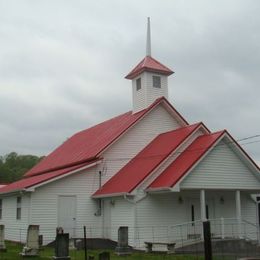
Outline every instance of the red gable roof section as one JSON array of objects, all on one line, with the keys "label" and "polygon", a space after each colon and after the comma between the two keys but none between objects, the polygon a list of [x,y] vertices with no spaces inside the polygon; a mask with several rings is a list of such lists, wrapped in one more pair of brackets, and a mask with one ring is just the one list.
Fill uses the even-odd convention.
[{"label": "red gable roof section", "polygon": [[45,174],[38,175],[27,178],[22,179],[18,181],[12,183],[1,188],[0,189],[0,194],[4,193],[8,193],[22,190],[50,180],[54,178],[76,170],[87,166],[95,162],[96,161],[92,161],[87,163],[79,164],[75,166],[50,172]]},{"label": "red gable roof section", "polygon": [[121,115],[104,122],[95,126],[77,133],[71,137],[55,150],[34,167],[30,171],[26,173],[26,177],[35,175],[40,174],[54,170],[60,167],[67,167],[90,160],[96,157],[98,153],[102,150],[109,144],[119,135],[129,127],[144,114],[145,111],[142,111],[133,115],[130,111]]},{"label": "red gable roof section", "polygon": [[25,177],[29,177],[58,170],[77,165],[78,164],[87,162],[94,159],[112,143],[118,138],[140,119],[160,103],[164,102],[171,108],[183,123],[188,124],[184,118],[180,115],[164,97],[158,99],[146,109],[134,114],[131,111],[121,115],[75,134],[41,161],[38,164],[25,174]]},{"label": "red gable roof section", "polygon": [[215,133],[203,135],[198,137],[191,145],[187,147],[183,153],[179,155],[175,161],[169,166],[164,171],[159,177],[152,182],[148,189],[148,190],[170,188],[174,186],[202,157],[224,134],[227,131],[221,131]]},{"label": "red gable roof section", "polygon": [[136,77],[141,73],[144,71],[147,71],[160,73],[168,76],[174,73],[173,71],[153,58],[149,56],[146,56],[129,74],[124,78],[128,79],[132,79]]},{"label": "red gable roof section", "polygon": [[169,156],[172,151],[173,151],[196,130],[201,126],[205,126],[201,123],[196,124],[180,128],[179,129],[161,134],[158,136],[136,156],[115,175],[98,190],[92,197],[99,197],[106,196],[114,194],[129,193],[139,184],[159,165]]}]

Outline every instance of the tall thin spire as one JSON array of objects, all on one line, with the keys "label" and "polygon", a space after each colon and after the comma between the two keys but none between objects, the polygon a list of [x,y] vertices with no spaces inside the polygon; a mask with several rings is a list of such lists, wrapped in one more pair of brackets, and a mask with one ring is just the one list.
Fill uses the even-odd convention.
[{"label": "tall thin spire", "polygon": [[151,37],[150,22],[150,17],[148,17],[147,20],[147,34],[146,49],[146,56],[150,56],[151,58]]}]

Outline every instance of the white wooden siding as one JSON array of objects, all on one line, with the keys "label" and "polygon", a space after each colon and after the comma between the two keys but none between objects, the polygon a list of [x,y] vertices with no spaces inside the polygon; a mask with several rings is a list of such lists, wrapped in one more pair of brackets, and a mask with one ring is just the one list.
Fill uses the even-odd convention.
[{"label": "white wooden siding", "polygon": [[172,241],[174,237],[173,238],[173,234],[180,231],[170,228],[174,225],[185,222],[190,221],[188,218],[186,205],[188,200],[184,200],[184,203],[180,204],[178,200],[179,195],[172,193],[166,194],[155,194],[147,196],[148,197],[141,201],[137,205],[137,210],[136,214],[137,216],[136,239],[137,248],[144,249],[144,241]]},{"label": "white wooden siding", "polygon": [[[250,195],[242,193],[241,200],[241,209],[242,219],[243,219],[252,223],[256,226],[258,226],[257,213],[257,205],[255,201],[254,202]],[[257,239],[257,231],[254,227],[253,225],[248,224],[244,224],[243,228],[242,226],[242,231],[243,233],[246,228],[247,233],[247,237],[251,239]]]},{"label": "white wooden siding", "polygon": [[[176,241],[187,238],[187,233],[193,234],[193,232],[200,233],[201,231],[201,224],[196,227],[191,225],[175,226],[178,224],[191,222],[191,205],[194,205],[195,215],[195,220],[200,220],[200,196],[199,191],[194,190],[192,191],[184,191],[176,193],[155,194],[149,195],[143,200],[137,203],[136,216],[136,248],[144,248],[144,241]],[[221,223],[220,218],[225,218],[225,234],[227,237],[236,234],[237,230],[236,210],[235,201],[235,191],[219,191],[206,191],[206,203],[209,207],[209,217],[211,219],[211,225],[212,233],[217,236],[221,236]],[[256,207],[254,202],[247,193],[241,192],[241,199],[242,219],[256,224]],[[249,225],[242,227],[243,234],[246,232],[249,237],[256,240],[256,229]],[[181,196],[182,202],[178,201]],[[220,201],[223,197],[224,202]]]},{"label": "white wooden siding", "polygon": [[118,238],[118,228],[121,226],[128,226],[129,242],[130,245],[134,245],[134,237],[135,217],[135,212],[134,205],[123,198],[115,198],[114,200],[113,198],[114,204],[115,205],[110,205],[111,215],[111,239],[117,242]]},{"label": "white wooden siding", "polygon": [[[146,78],[144,73],[143,73],[140,75],[132,80],[132,93],[133,111],[134,113],[142,110],[146,108]],[[141,89],[137,90],[136,87],[136,80],[139,78],[141,78]]]},{"label": "white wooden siding", "polygon": [[[168,77],[164,75],[147,72],[145,72],[146,80],[146,98],[147,106],[148,106],[153,103],[156,99],[162,96],[164,96],[167,100],[168,98]],[[161,79],[161,88],[157,88],[153,87],[153,76],[159,76]]]},{"label": "white wooden siding", "polygon": [[183,189],[203,188],[210,189],[251,189],[260,190],[260,182],[255,176],[245,165],[231,149],[222,141],[203,159],[181,183],[180,186]]},{"label": "white wooden siding", "polygon": [[103,163],[98,167],[102,172],[102,185],[116,173],[139,152],[159,134],[168,131],[173,130],[180,127],[179,123],[170,115],[162,105],[160,105],[153,110],[144,118],[139,122],[132,128],[120,139],[114,144],[102,155],[104,159]]},{"label": "white wooden siding", "polygon": [[[30,204],[30,195],[28,194],[26,195],[21,195],[6,197],[2,197],[2,219],[0,220],[0,224],[5,225],[5,239],[15,241],[21,242],[25,242],[26,241],[26,237],[29,218]],[[16,219],[17,200],[17,196],[21,196],[22,198],[21,211],[21,219],[19,220]]]},{"label": "white wooden siding", "polygon": [[[168,80],[167,76],[148,72],[144,72],[139,75],[139,76],[132,80],[132,86],[133,108],[133,112],[135,113],[142,110],[146,108],[151,104],[158,98],[163,96],[168,99]],[[153,81],[152,76],[159,76],[161,79],[161,88],[154,88],[153,85]],[[141,88],[142,89],[136,90],[136,79],[139,79],[137,78],[141,78]]]},{"label": "white wooden siding", "polygon": [[84,224],[87,228],[87,233],[88,237],[102,237],[102,216],[96,216],[94,215],[97,210],[97,203],[90,197],[98,189],[98,173],[96,167],[91,168],[91,169],[72,175],[38,188],[31,196],[31,224],[36,224],[40,225],[40,231],[43,236],[45,244],[52,241],[55,237],[55,231],[58,224],[58,196],[63,195],[72,196],[76,196],[76,237],[82,237]]}]

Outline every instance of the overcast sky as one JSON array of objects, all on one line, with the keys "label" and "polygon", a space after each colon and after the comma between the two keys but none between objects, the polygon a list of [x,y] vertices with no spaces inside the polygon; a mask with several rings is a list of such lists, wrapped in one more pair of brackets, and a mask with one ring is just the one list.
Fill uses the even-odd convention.
[{"label": "overcast sky", "polygon": [[[132,109],[131,92],[131,82],[123,78],[145,55],[146,17],[151,16],[152,40],[152,56],[176,72],[169,79],[170,101],[181,114],[191,123],[202,121],[213,131],[226,128],[237,139],[260,134],[260,71],[260,0],[220,0],[216,1],[200,0],[108,0],[91,1],[85,0],[50,0],[24,1],[0,0],[0,155],[15,151],[22,154],[46,155],[74,133],[114,116]],[[242,146],[260,164],[260,137],[247,140],[254,143]]]}]

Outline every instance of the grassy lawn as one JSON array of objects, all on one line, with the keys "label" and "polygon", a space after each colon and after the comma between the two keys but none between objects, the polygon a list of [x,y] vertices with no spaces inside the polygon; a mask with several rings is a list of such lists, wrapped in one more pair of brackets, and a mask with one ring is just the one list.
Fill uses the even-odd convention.
[{"label": "grassy lawn", "polygon": [[[151,254],[135,252],[130,256],[126,256],[122,257],[115,255],[113,251],[110,250],[110,259],[113,260],[123,259],[123,260],[127,259],[136,260],[144,259],[145,260],[158,260],[162,259],[171,260],[203,260],[204,258],[205,257],[193,256],[176,255],[156,254]],[[40,259],[44,260],[47,259],[51,259],[54,254],[54,249],[49,247],[44,247],[44,249],[40,251],[40,256],[38,257],[23,257],[19,256],[19,254],[22,250],[22,245],[8,242],[7,245],[7,252],[0,252],[0,258],[1,260],[20,259]],[[74,250],[70,251],[71,260],[84,260],[84,251],[80,250],[81,251]],[[102,252],[102,250],[97,251],[89,250],[87,255],[92,255],[94,256],[96,260],[98,259],[98,254]],[[216,259],[222,259],[224,258],[213,258]],[[225,259],[228,260],[226,257]]]}]

